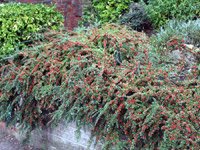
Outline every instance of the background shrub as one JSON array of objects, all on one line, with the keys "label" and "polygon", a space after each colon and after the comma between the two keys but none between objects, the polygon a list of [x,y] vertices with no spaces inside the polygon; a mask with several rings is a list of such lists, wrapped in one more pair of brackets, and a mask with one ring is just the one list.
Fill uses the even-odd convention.
[{"label": "background shrub", "polygon": [[[102,23],[109,22],[111,22],[109,23],[118,21],[119,17],[124,14],[128,9],[131,2],[133,2],[133,0],[91,0],[91,5],[85,9],[83,17],[83,23],[86,24],[95,22],[99,22],[100,21]],[[135,2],[139,0],[134,0]]]},{"label": "background shrub", "polygon": [[19,49],[30,42],[33,38],[33,34],[37,32],[40,32],[45,29],[49,28],[54,30],[58,29],[63,26],[62,25],[63,23],[63,19],[62,15],[55,10],[55,7],[49,7],[42,4],[26,4],[14,3],[11,3],[7,4],[1,4],[0,9],[0,58],[4,56],[12,53],[17,49]]},{"label": "background shrub", "polygon": [[181,20],[185,20],[194,19],[200,17],[200,5],[199,0],[189,0],[191,1],[185,0],[161,0],[163,1],[157,0],[149,0],[148,3],[148,5],[146,5],[147,14],[148,14],[152,22],[155,27],[159,27],[167,23],[169,20],[174,19]]},{"label": "background shrub", "polygon": [[200,19],[196,19],[198,20],[194,20],[186,21],[188,22],[182,21],[172,20],[160,29],[156,34],[151,37],[152,42],[153,42],[152,44],[157,47],[157,49],[163,50],[163,47],[166,47],[167,42],[176,37],[177,38],[181,40],[182,38],[184,41],[184,43],[191,44],[197,47],[199,47],[200,41]]},{"label": "background shrub", "polygon": [[138,3],[132,3],[129,7],[129,12],[124,15],[120,17],[120,22],[121,24],[125,24],[129,26],[134,30],[141,31],[148,28],[149,30],[151,27],[151,25],[149,19],[148,21],[148,17],[144,8],[143,5],[142,5]]},{"label": "background shrub", "polygon": [[[133,32],[115,25],[108,25],[100,29],[94,29],[80,35],[75,33],[70,33],[66,35],[62,33],[57,33],[60,38],[51,33],[44,36],[48,42],[41,46],[18,53],[13,59],[1,60],[0,64],[0,120],[4,120],[9,124],[15,124],[17,121],[22,128],[34,129],[36,127],[42,127],[51,124],[55,124],[64,118],[69,121],[76,121],[78,126],[90,125],[93,129],[92,136],[96,136],[98,140],[103,140],[105,144],[104,149],[175,149],[199,149],[200,105],[200,98],[199,81],[197,77],[195,66],[184,82],[177,80],[172,82],[169,76],[169,72],[154,68],[149,60],[149,52],[145,45],[148,40],[144,40],[144,37],[142,33]],[[180,71],[182,67],[180,63],[179,67]],[[84,35],[82,40],[79,39]]]}]

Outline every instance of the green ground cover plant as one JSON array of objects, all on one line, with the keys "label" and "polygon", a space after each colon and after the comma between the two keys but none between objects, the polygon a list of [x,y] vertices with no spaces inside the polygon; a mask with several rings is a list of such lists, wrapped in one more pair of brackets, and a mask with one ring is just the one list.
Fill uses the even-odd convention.
[{"label": "green ground cover plant", "polygon": [[[132,149],[200,149],[200,86],[196,65],[192,68],[191,73],[186,75],[184,80],[178,80],[172,81],[169,75],[175,68],[168,71],[153,67],[149,57],[150,52],[148,48],[149,40],[143,33],[133,32],[117,25],[112,24],[104,26],[100,29],[96,28],[88,31],[67,33],[57,32],[44,34],[46,41],[40,44],[36,42],[37,47],[33,44],[33,50],[29,49],[19,52],[11,59],[0,60],[0,121],[6,121],[8,125],[14,125],[18,122],[21,128],[31,130],[35,128],[55,125],[62,119],[69,121],[76,121],[79,128],[88,125],[92,127],[92,137],[96,137],[97,141],[101,140],[104,141],[104,149],[117,149],[121,150]],[[176,71],[181,71],[184,64],[179,64]]]},{"label": "green ground cover plant", "polygon": [[7,4],[1,4],[0,7],[0,58],[2,58],[7,55],[11,54],[15,51],[20,49],[26,45],[30,44],[33,38],[35,33],[42,32],[46,29],[49,28],[55,30],[59,29],[63,24],[63,18],[61,14],[55,10],[55,7],[43,5],[44,4],[31,4],[13,3],[9,3]]}]

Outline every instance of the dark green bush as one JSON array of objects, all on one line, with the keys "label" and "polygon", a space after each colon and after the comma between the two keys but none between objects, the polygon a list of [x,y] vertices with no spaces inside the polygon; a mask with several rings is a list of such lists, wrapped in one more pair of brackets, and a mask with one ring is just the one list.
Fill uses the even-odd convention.
[{"label": "dark green bush", "polygon": [[[37,127],[45,126],[52,123],[54,124],[64,118],[70,121],[76,121],[78,126],[91,125],[93,128],[92,135],[104,140],[105,144],[104,149],[120,149],[118,150],[133,149],[200,149],[199,136],[200,132],[200,98],[199,81],[196,77],[196,67],[193,68],[190,75],[186,76],[184,83],[178,80],[172,82],[166,71],[153,68],[152,64],[149,60],[149,52],[145,45],[149,41],[144,38],[143,33],[132,32],[114,25],[110,25],[100,29],[94,29],[89,32],[82,35],[72,33],[70,37],[59,33],[61,38],[56,38],[54,35],[48,34],[44,37],[50,41],[34,50],[26,50],[16,55],[13,59],[1,60],[0,64],[0,121],[6,121],[8,125],[17,123],[23,128],[33,129]],[[118,63],[119,57],[121,57],[121,61]],[[83,35],[84,39],[80,40]]]},{"label": "dark green bush", "polygon": [[0,9],[0,58],[4,56],[12,53],[17,49],[19,49],[30,42],[33,38],[33,34],[41,31],[48,28],[55,30],[61,28],[63,23],[63,19],[62,15],[55,10],[55,7],[49,7],[42,4],[26,4],[14,3],[10,3],[8,4],[1,4]]},{"label": "dark green bush", "polygon": [[148,5],[146,5],[146,11],[155,27],[159,27],[165,24],[170,20],[172,19],[183,20],[196,19],[194,18],[200,17],[200,4],[199,0],[159,0],[149,0],[148,3]]},{"label": "dark green bush", "polygon": [[133,29],[139,31],[143,30],[147,28],[151,28],[151,25],[149,19],[148,21],[148,17],[144,8],[143,5],[142,5],[138,3],[132,3],[129,7],[129,12],[127,13],[121,17],[120,16],[120,20],[121,24],[125,24],[129,26]]}]

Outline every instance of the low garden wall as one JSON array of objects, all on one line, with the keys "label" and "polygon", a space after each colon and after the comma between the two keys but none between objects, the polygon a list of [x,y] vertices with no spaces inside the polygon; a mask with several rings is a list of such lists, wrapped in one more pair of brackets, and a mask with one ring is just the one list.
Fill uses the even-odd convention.
[{"label": "low garden wall", "polygon": [[[63,121],[58,124],[58,126],[52,129],[53,128],[48,128],[41,130],[34,130],[31,132],[29,140],[25,143],[23,144],[19,144],[27,140],[27,135],[23,134],[16,129],[12,129],[3,127],[1,124],[0,133],[0,137],[10,137],[11,141],[11,143],[0,141],[0,145],[1,147],[10,148],[13,150],[18,150],[18,149],[23,147],[23,149],[25,145],[28,145],[34,149],[38,149],[59,150],[85,150],[87,149],[90,138],[91,133],[89,128],[81,129],[81,135],[79,139],[76,138],[76,132],[77,128],[75,123],[67,123]],[[99,144],[95,147],[93,143],[90,148],[92,150],[100,150],[101,148],[101,144]],[[14,147],[12,141],[18,142],[18,145],[17,143]],[[3,135],[7,134],[6,135],[6,136]]]}]

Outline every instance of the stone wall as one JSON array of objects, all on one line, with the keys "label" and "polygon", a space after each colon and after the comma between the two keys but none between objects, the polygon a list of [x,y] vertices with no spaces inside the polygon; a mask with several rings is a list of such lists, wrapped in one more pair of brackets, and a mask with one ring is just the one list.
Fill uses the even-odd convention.
[{"label": "stone wall", "polygon": [[[0,150],[5,150],[1,148],[4,146],[6,150],[10,149],[13,150],[21,150],[25,148],[23,147],[28,145],[28,146],[32,147],[33,150],[81,150],[87,150],[88,144],[90,137],[91,133],[90,128],[81,129],[81,136],[79,140],[77,140],[75,132],[77,128],[75,123],[66,123],[62,121],[54,128],[48,128],[41,130],[35,130],[31,132],[30,137],[28,141],[26,141],[26,145],[22,144],[27,138],[27,135],[20,133],[17,129],[17,128],[10,129],[3,127],[2,126],[0,121],[0,137],[12,137],[12,141],[15,141],[16,145],[14,147],[13,142],[9,143],[8,139],[4,139],[6,140],[2,142],[0,138],[0,142]],[[94,146],[94,142],[88,150],[101,150],[102,148],[102,144],[98,142],[97,146]]]}]

